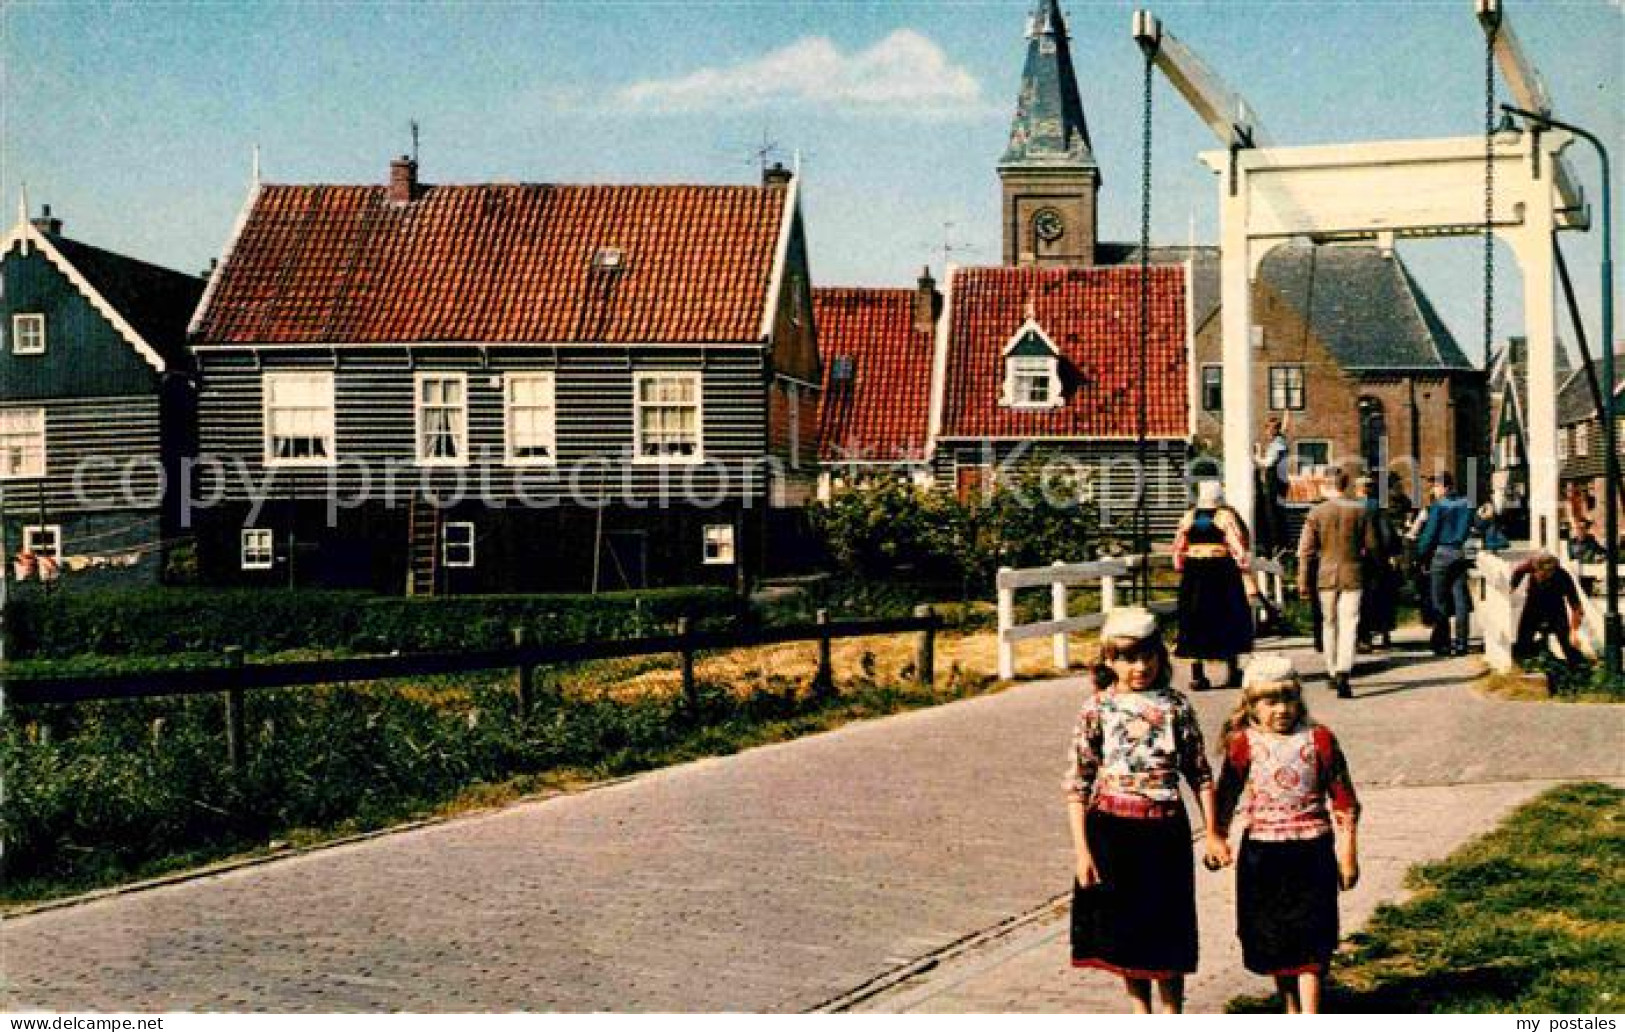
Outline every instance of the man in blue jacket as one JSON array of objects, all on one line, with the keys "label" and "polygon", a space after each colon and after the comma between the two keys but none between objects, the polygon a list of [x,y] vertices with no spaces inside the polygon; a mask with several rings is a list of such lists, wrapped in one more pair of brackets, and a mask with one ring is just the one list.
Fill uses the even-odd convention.
[{"label": "man in blue jacket", "polygon": [[[1475,529],[1475,511],[1470,501],[1456,493],[1452,475],[1446,471],[1432,478],[1431,491],[1434,501],[1430,507],[1418,546],[1419,556],[1430,556],[1429,573],[1432,602],[1440,618],[1433,631],[1431,645],[1436,655],[1465,655],[1468,650],[1471,605],[1467,577],[1469,564],[1465,554],[1466,542]],[[1455,622],[1454,644],[1449,639],[1449,621],[1452,616]]]}]

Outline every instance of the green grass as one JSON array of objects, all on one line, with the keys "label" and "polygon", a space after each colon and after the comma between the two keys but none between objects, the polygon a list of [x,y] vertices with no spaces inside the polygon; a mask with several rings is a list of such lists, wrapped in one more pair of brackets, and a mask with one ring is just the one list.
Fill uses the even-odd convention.
[{"label": "green grass", "polygon": [[[1561,785],[1522,807],[1496,829],[1440,862],[1416,867],[1407,878],[1414,895],[1402,904],[1380,906],[1365,930],[1350,937],[1334,965],[1324,1009],[1339,1013],[1613,1013],[1625,1004],[1625,792],[1600,783]],[[1232,1013],[1263,1013],[1277,1009],[1272,997],[1242,997],[1227,1006]]]}]

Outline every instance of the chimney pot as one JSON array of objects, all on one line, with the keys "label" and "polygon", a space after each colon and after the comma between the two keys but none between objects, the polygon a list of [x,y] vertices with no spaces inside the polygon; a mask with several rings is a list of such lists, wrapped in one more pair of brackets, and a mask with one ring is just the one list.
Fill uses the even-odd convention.
[{"label": "chimney pot", "polygon": [[775,162],[770,166],[763,169],[763,185],[768,187],[781,188],[788,186],[794,177],[793,173],[780,162]]},{"label": "chimney pot", "polygon": [[417,163],[410,157],[404,155],[390,162],[390,178],[388,186],[388,198],[391,203],[403,204],[416,199],[420,192],[417,176],[418,168]]},{"label": "chimney pot", "polygon": [[928,266],[923,268],[917,283],[917,287],[913,305],[913,327],[915,332],[929,334],[934,332],[937,319],[940,315],[942,299],[941,294],[937,291],[935,282]]},{"label": "chimney pot", "polygon": [[53,216],[49,203],[41,206],[41,215],[31,220],[32,225],[40,231],[52,235],[61,235],[63,228],[62,220]]}]

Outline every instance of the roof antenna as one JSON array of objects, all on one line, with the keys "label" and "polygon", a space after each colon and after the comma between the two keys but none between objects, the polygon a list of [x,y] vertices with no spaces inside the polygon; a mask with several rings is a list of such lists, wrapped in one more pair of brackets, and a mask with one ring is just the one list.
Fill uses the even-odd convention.
[{"label": "roof antenna", "polygon": [[260,147],[257,143],[252,146],[251,184],[254,188],[258,188],[261,184],[261,154]]},{"label": "roof antenna", "polygon": [[[29,225],[27,191],[26,182],[20,185],[18,214],[19,218],[19,226],[25,228]],[[21,236],[21,253],[26,256],[29,252],[29,236],[27,232],[23,232]]]},{"label": "roof antenna", "polygon": [[413,164],[417,166],[419,155],[419,124],[415,119],[410,121],[410,130],[412,141],[412,150],[411,152]]}]

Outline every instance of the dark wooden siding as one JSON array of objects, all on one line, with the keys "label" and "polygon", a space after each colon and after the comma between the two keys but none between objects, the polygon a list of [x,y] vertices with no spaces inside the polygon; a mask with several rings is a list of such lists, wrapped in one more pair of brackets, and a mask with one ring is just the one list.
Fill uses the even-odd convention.
[{"label": "dark wooden siding", "polygon": [[42,478],[18,478],[5,481],[5,511],[32,514],[43,504],[49,514],[78,511],[107,511],[123,509],[160,511],[164,486],[163,455],[160,446],[160,401],[157,394],[111,398],[54,399],[49,401],[0,403],[0,409],[45,409],[46,475]]},{"label": "dark wooden siding", "polygon": [[[1103,523],[1116,524],[1119,535],[1132,535],[1136,508],[1134,462],[1136,451],[1134,441],[1055,440],[1051,441],[972,441],[955,440],[939,442],[932,463],[933,480],[937,490],[955,491],[958,468],[986,466],[999,473],[1019,468],[1025,460],[1054,456],[1077,463],[1096,474],[1096,497],[1101,503]],[[1185,477],[1185,445],[1183,441],[1152,441],[1148,442],[1150,532],[1154,544],[1170,542],[1190,498]]]},{"label": "dark wooden siding", "polygon": [[[488,348],[407,349],[394,347],[339,350],[264,350],[257,359],[245,350],[200,352],[199,445],[202,460],[219,459],[232,469],[225,497],[238,501],[250,497],[238,468],[260,483],[265,479],[261,378],[266,371],[334,370],[337,466],[333,469],[274,469],[280,496],[320,497],[335,480],[343,496],[353,498],[369,481],[374,496],[383,489],[386,466],[396,466],[396,494],[404,500],[420,485],[432,493],[448,492],[459,484],[491,503],[532,500],[552,505],[575,494],[658,502],[662,496],[680,504],[687,484],[703,499],[762,497],[767,493],[758,465],[765,448],[765,356],[760,347],[626,349],[621,347],[559,348],[502,346]],[[690,370],[702,373],[703,463],[697,465],[632,463],[634,371]],[[435,371],[467,373],[469,466],[455,468],[414,466],[414,374]],[[556,372],[556,441],[559,461],[555,467],[511,467],[504,464],[504,372],[548,371]]]},{"label": "dark wooden siding", "polygon": [[[72,397],[99,398],[157,393],[158,374],[89,301],[36,247],[25,256],[15,248],[4,256],[0,271],[4,278],[3,319],[5,345],[0,350],[0,403],[29,399]],[[47,344],[45,355],[13,355],[12,314],[37,312],[45,315]]]}]

